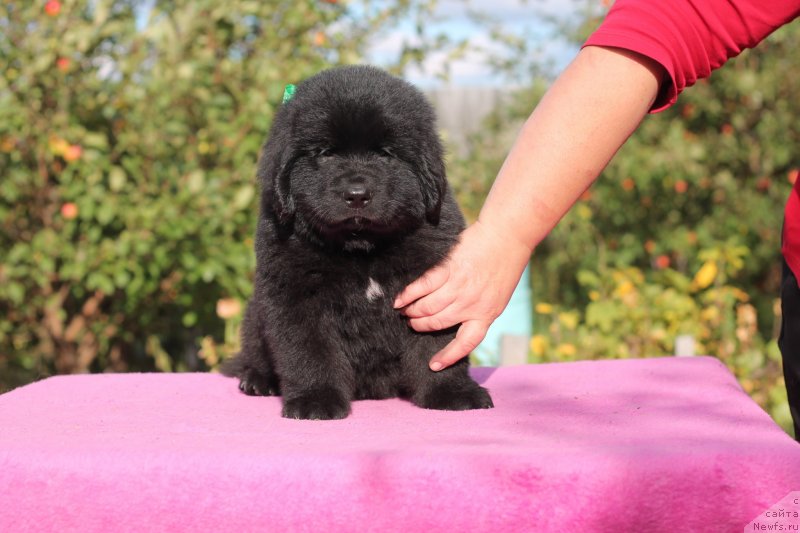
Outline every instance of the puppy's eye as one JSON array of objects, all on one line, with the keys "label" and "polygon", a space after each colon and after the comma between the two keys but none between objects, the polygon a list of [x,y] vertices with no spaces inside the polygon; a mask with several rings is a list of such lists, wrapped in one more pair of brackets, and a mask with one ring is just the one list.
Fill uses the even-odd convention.
[{"label": "puppy's eye", "polygon": [[329,148],[324,148],[326,149],[322,149],[317,153],[318,157],[327,158],[327,157],[331,157],[335,154],[333,154],[333,150]]},{"label": "puppy's eye", "polygon": [[395,155],[390,148],[386,147],[381,147],[377,150],[379,154],[380,155],[384,157],[395,157]]}]

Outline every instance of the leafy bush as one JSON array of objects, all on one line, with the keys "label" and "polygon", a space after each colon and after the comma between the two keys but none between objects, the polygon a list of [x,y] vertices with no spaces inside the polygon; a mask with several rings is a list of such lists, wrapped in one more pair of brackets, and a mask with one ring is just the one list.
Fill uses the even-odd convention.
[{"label": "leafy bush", "polygon": [[[349,7],[335,0],[304,2],[235,0],[223,3],[210,0],[139,2],[120,0],[4,2],[0,8],[0,289],[0,390],[50,373],[134,369],[196,369],[214,365],[219,355],[214,343],[226,327],[220,316],[235,324],[236,309],[251,290],[252,236],[257,209],[254,170],[257,156],[286,83],[297,81],[327,67],[358,60],[367,40],[409,12],[426,10],[429,2],[399,1],[375,6]],[[397,65],[425,56],[424,44],[405,50]],[[195,343],[205,333],[201,354],[207,361],[198,360]]]}]

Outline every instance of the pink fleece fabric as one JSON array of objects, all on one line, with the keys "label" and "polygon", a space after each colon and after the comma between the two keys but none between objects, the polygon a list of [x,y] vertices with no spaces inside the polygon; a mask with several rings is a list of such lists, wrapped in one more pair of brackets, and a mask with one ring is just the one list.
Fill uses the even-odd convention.
[{"label": "pink fleece fabric", "polygon": [[280,418],[280,398],[245,396],[237,390],[237,381],[213,374],[136,374],[61,376],[31,384],[0,396],[0,531],[593,531],[737,531],[800,486],[800,448],[743,392],[727,369],[712,357],[601,361],[473,369],[473,376],[491,391],[496,409],[465,412],[426,411],[401,400],[357,401],[349,418],[339,421],[299,421]]}]

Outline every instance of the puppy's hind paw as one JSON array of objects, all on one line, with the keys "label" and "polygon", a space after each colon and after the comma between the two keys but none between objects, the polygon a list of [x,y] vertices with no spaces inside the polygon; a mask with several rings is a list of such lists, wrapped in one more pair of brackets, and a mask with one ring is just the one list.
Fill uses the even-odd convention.
[{"label": "puppy's hind paw", "polygon": [[341,392],[333,388],[319,388],[303,392],[300,396],[289,399],[284,398],[282,416],[287,418],[313,420],[321,420],[344,419],[350,412],[350,402]]},{"label": "puppy's hind paw", "polygon": [[468,388],[457,388],[442,384],[430,390],[422,396],[421,400],[415,401],[418,406],[428,409],[447,410],[459,411],[462,410],[485,409],[494,408],[493,402],[487,390],[482,387],[476,385]]},{"label": "puppy's hind paw", "polygon": [[239,389],[246,394],[252,396],[273,396],[280,395],[280,392],[277,380],[274,377],[265,375],[252,369],[247,369],[241,372],[240,378]]}]

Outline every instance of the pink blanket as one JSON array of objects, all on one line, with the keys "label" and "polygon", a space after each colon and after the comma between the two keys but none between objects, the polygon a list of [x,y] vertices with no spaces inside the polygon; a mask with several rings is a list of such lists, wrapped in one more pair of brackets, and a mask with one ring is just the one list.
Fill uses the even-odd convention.
[{"label": "pink blanket", "polygon": [[474,376],[491,391],[496,409],[467,412],[426,411],[399,400],[354,402],[352,416],[341,421],[302,421],[281,419],[279,398],[252,398],[238,392],[237,381],[212,374],[138,374],[53,377],[0,396],[0,531],[592,531],[737,531],[800,486],[800,446],[782,432],[740,388],[731,374],[713,358],[602,361],[473,369]]}]

